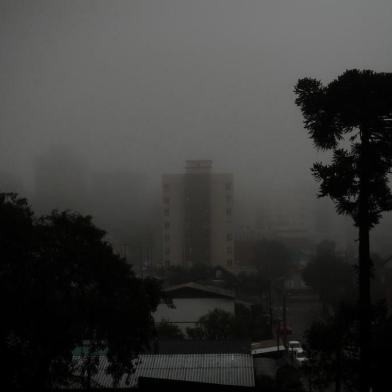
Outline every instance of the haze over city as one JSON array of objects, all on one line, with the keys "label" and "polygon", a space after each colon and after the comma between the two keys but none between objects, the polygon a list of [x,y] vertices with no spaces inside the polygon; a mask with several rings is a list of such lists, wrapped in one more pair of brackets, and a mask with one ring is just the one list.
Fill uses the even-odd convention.
[{"label": "haze over city", "polygon": [[[158,193],[161,173],[182,171],[185,159],[213,159],[215,170],[234,173],[237,202],[249,214],[265,210],[277,198],[288,204],[287,195],[303,200],[309,216],[318,208],[327,210],[333,221],[337,219],[329,201],[315,201],[317,186],[308,171],[313,161],[324,156],[316,152],[303,128],[300,112],[294,104],[293,86],[299,77],[313,76],[328,82],[344,69],[355,67],[385,71],[391,67],[391,47],[388,43],[392,28],[389,22],[392,8],[389,1],[298,1],[167,1],[163,3],[151,1],[112,1],[54,2],[42,1],[26,2],[2,1],[0,16],[1,85],[2,89],[0,162],[3,181],[15,182],[22,193],[33,196],[39,191],[36,180],[39,160],[43,155],[55,165],[59,155],[77,163],[78,176],[86,175],[86,182],[97,172],[120,172],[133,174],[146,177],[146,189],[133,189],[134,193],[147,192],[152,207]],[[103,198],[115,201],[118,195],[106,193]],[[55,173],[62,177],[62,187],[67,187],[67,176]],[[383,231],[380,225],[378,238],[382,248]]]},{"label": "haze over city", "polygon": [[203,391],[323,392],[383,392],[390,381],[389,359],[392,346],[392,191],[390,185],[392,170],[392,0],[67,0],[0,0],[0,307],[4,316],[0,333],[0,364],[5,389],[74,389],[125,388],[142,391],[157,389]]}]

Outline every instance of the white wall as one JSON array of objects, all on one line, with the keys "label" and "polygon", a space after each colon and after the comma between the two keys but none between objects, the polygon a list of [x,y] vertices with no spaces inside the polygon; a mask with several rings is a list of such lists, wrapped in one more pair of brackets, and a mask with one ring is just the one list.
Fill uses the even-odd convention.
[{"label": "white wall", "polygon": [[210,311],[216,308],[221,309],[234,314],[234,302],[232,299],[218,298],[182,298],[180,299],[173,299],[174,309],[170,308],[165,304],[160,304],[157,309],[157,311],[153,314],[155,322],[158,322],[164,319],[168,320],[177,324],[184,333],[187,327],[194,327],[200,317],[206,314]]}]

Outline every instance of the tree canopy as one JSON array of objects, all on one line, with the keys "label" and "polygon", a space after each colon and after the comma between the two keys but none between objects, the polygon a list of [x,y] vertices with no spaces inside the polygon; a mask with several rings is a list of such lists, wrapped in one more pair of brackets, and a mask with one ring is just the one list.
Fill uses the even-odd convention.
[{"label": "tree canopy", "polygon": [[35,217],[27,201],[14,194],[0,194],[0,300],[3,316],[0,329],[1,361],[6,377],[3,381],[8,387],[50,387],[69,383],[72,378],[72,352],[87,342],[91,352],[104,349],[110,364],[109,369],[115,380],[132,369],[132,361],[149,343],[155,332],[154,324],[151,312],[155,310],[160,298],[160,285],[154,280],[137,278],[125,260],[115,254],[110,244],[104,240],[105,232],[94,225],[90,217],[67,211],[53,213],[39,218]]},{"label": "tree canopy", "polygon": [[156,326],[158,338],[163,339],[174,339],[179,340],[184,339],[184,335],[180,328],[175,324],[170,322],[169,320],[163,319]]},{"label": "tree canopy", "polygon": [[254,263],[261,276],[268,280],[273,280],[282,278],[288,274],[293,267],[294,259],[294,253],[292,249],[290,249],[280,242],[275,240],[269,240],[265,239],[257,242],[255,248],[255,258]]},{"label": "tree canopy", "polygon": [[347,71],[326,86],[316,79],[308,78],[300,79],[295,87],[296,103],[301,109],[304,119],[304,125],[318,150],[333,150],[332,162],[326,165],[319,162],[314,164],[312,171],[316,179],[321,182],[320,196],[329,196],[335,202],[338,212],[351,215],[358,226],[359,224],[359,200],[362,175],[361,170],[365,170],[369,187],[368,216],[366,224],[370,227],[379,222],[382,212],[392,209],[392,195],[388,185],[392,162],[392,73],[376,73],[370,70],[361,71],[355,69]]},{"label": "tree canopy", "polygon": [[383,212],[392,210],[392,193],[389,185],[392,163],[392,73],[377,73],[370,70],[362,70],[353,69],[345,72],[326,86],[316,79],[308,78],[300,79],[295,86],[296,103],[301,109],[304,119],[304,125],[318,150],[332,150],[332,160],[328,165],[317,161],[312,167],[313,176],[320,182],[320,197],[329,196],[334,202],[338,213],[351,216],[359,232],[359,254],[360,352],[361,391],[368,392],[371,386],[370,374],[371,348],[371,313],[370,281],[372,266],[370,255],[370,246],[369,231],[380,221]]},{"label": "tree canopy", "polygon": [[302,271],[302,275],[306,284],[318,293],[321,301],[326,305],[331,305],[335,307],[340,303],[344,302],[348,302],[352,303],[355,297],[354,293],[355,291],[354,266],[345,261],[337,252],[335,248],[335,243],[331,241],[323,241],[317,246],[316,253]]}]

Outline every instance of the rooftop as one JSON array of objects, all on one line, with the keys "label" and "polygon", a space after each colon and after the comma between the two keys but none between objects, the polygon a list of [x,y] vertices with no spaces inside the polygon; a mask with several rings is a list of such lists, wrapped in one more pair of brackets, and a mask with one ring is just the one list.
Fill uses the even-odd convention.
[{"label": "rooftop", "polygon": [[[135,372],[129,375],[124,375],[121,379],[118,386],[119,388],[132,387],[137,387],[139,377],[145,377],[169,380],[178,380],[202,383],[239,386],[253,387],[255,384],[254,379],[253,360],[250,354],[190,354],[168,355],[164,354],[154,355],[140,355],[139,360],[135,360]],[[109,363],[105,356],[100,356],[99,361],[98,372],[93,378],[94,384],[100,387],[112,387],[113,378],[106,372]],[[74,357],[77,363],[82,363],[82,357]]]},{"label": "rooftop", "polygon": [[201,297],[209,296],[207,297],[230,298],[235,298],[235,294],[232,290],[228,290],[218,287],[208,285],[204,285],[197,283],[191,282],[186,283],[168,287],[164,289],[165,292],[170,294],[173,298],[176,292],[181,298],[185,298],[187,294],[193,293],[192,297],[194,298],[198,292]]}]

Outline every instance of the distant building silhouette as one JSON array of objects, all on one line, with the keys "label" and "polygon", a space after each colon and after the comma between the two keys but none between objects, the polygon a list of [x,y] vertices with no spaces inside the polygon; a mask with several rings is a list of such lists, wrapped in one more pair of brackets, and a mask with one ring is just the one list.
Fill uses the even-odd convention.
[{"label": "distant building silhouette", "polygon": [[67,146],[54,146],[37,157],[34,163],[34,186],[35,190],[34,205],[39,213],[48,213],[55,208],[61,210],[68,209],[84,212],[87,202],[87,176],[86,169],[80,156]]},{"label": "distant building silhouette", "polygon": [[229,269],[234,268],[233,229],[233,174],[220,174],[212,172],[212,160],[187,160],[186,165],[186,172],[182,174],[167,174],[162,176],[162,222],[163,250],[162,259],[164,266],[177,265],[188,267],[196,264],[219,265]]}]

